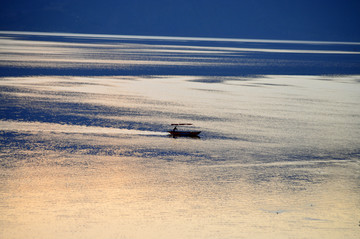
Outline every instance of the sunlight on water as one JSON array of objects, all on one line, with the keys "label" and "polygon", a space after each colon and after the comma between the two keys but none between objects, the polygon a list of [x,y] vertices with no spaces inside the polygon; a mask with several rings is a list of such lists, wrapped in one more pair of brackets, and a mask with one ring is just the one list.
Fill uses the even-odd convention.
[{"label": "sunlight on water", "polygon": [[[228,238],[358,238],[360,215],[359,189],[360,157],[360,79],[357,43],[339,43],[283,41],[206,39],[58,34],[2,33],[0,51],[0,100],[0,238]],[[189,129],[202,131],[199,138],[171,138],[166,131],[173,129],[172,123],[193,123]],[[333,74],[317,74],[333,70]]]},{"label": "sunlight on water", "polygon": [[[1,51],[0,62],[0,66],[34,67],[37,68],[43,67],[50,68],[86,68],[91,64],[93,68],[103,68],[118,69],[135,66],[205,66],[209,67],[214,66],[241,66],[246,65],[255,66],[271,64],[275,63],[271,61],[264,62],[261,58],[254,61],[248,59],[240,56],[245,54],[267,53],[296,54],[345,55],[360,55],[360,51],[354,51],[360,43],[352,43],[330,42],[326,45],[325,42],[279,41],[260,41],[235,39],[229,43],[246,43],[249,47],[199,46],[179,44],[181,41],[218,42],[213,39],[161,38],[147,38],[156,42],[152,44],[139,42],[131,36],[121,36],[110,38],[108,42],[97,43],[87,42],[77,43],[54,40],[50,41],[28,40],[17,39],[12,37],[5,36],[0,38],[0,47]],[[328,49],[312,49],[312,45],[330,46]],[[8,32],[0,32],[0,33],[11,36],[16,35],[16,33]],[[282,48],[278,48],[280,43],[285,44],[289,44],[289,47]],[[274,44],[267,48],[259,47],[263,44]],[[61,35],[75,38],[79,35]],[[121,42],[115,41],[120,38],[128,42]],[[156,43],[163,41],[167,44],[160,45]],[[175,41],[170,44],[165,41],[169,41],[170,39]],[[300,46],[294,44],[298,44],[305,48],[297,49]],[[62,36],[55,34],[50,34],[50,36]],[[221,59],[217,58],[222,55],[226,56]],[[262,44],[255,47],[251,44]],[[334,51],[333,45],[338,46]],[[134,41],[128,43],[129,39]],[[219,39],[220,42],[227,41]],[[146,37],[139,39],[146,40]]]},{"label": "sunlight on water", "polygon": [[61,33],[39,32],[32,32],[10,31],[0,31],[1,34],[19,35],[42,36],[57,36],[73,38],[77,38],[86,39],[86,38],[93,39],[103,39],[122,40],[126,39],[137,40],[157,40],[180,41],[207,41],[214,42],[218,41],[223,42],[244,42],[267,43],[295,44],[349,44],[353,45],[355,44],[359,45],[359,42],[341,42],[319,41],[306,41],[284,40],[277,40],[255,39],[247,39],[225,38],[217,38],[195,37],[177,37],[155,36],[149,36],[127,35],[120,35],[98,34],[89,34],[67,33]]}]

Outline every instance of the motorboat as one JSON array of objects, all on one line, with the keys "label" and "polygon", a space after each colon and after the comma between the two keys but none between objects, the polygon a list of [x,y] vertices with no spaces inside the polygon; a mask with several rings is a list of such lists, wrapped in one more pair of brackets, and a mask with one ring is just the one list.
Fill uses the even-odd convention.
[{"label": "motorboat", "polygon": [[182,130],[178,130],[177,127],[180,126],[190,126],[193,124],[186,123],[183,123],[179,124],[172,124],[170,125],[175,126],[173,130],[167,132],[173,137],[199,137],[198,135],[202,132],[200,131]]}]

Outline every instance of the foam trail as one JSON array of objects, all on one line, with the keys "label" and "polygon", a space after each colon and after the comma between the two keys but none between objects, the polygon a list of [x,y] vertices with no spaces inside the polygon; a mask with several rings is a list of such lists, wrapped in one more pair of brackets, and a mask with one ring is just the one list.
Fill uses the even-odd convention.
[{"label": "foam trail", "polygon": [[113,128],[93,126],[66,125],[52,123],[30,122],[6,121],[0,121],[0,130],[13,131],[38,132],[46,132],[65,133],[69,133],[92,134],[109,134],[114,135],[118,134],[127,135],[134,135],[155,136],[163,136],[168,134],[165,132],[148,131]]}]

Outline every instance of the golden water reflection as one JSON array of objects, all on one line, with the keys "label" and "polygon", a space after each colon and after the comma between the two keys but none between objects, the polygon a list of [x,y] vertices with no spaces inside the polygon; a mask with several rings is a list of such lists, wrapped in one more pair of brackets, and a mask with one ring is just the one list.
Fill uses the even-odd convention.
[{"label": "golden water reflection", "polygon": [[[195,165],[176,162],[166,162],[155,159],[107,157],[76,155],[46,155],[44,161],[51,162],[64,162],[58,165],[33,165],[29,164],[1,171],[2,227],[1,234],[3,238],[44,238],[209,238],[286,238],[297,237],[301,234],[306,238],[354,238],[358,235],[359,195],[352,190],[357,187],[356,174],[359,170],[358,164],[354,162],[347,165],[331,163],[325,168],[320,163],[298,166],[279,167],[279,165],[246,165],[215,167],[203,164]],[[282,178],[283,174],[287,174],[289,178],[301,175],[315,175],[316,182]]]}]

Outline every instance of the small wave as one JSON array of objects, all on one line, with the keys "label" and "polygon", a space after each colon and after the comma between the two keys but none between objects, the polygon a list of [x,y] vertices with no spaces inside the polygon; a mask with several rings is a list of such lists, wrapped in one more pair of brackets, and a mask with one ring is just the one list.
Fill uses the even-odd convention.
[{"label": "small wave", "polygon": [[11,121],[0,121],[0,130],[14,131],[37,132],[44,132],[67,133],[94,134],[108,134],[115,135],[117,134],[153,136],[164,136],[169,133],[164,132],[152,131],[148,131],[128,129],[112,128],[106,127],[75,125],[60,124],[52,123],[29,122]]}]

